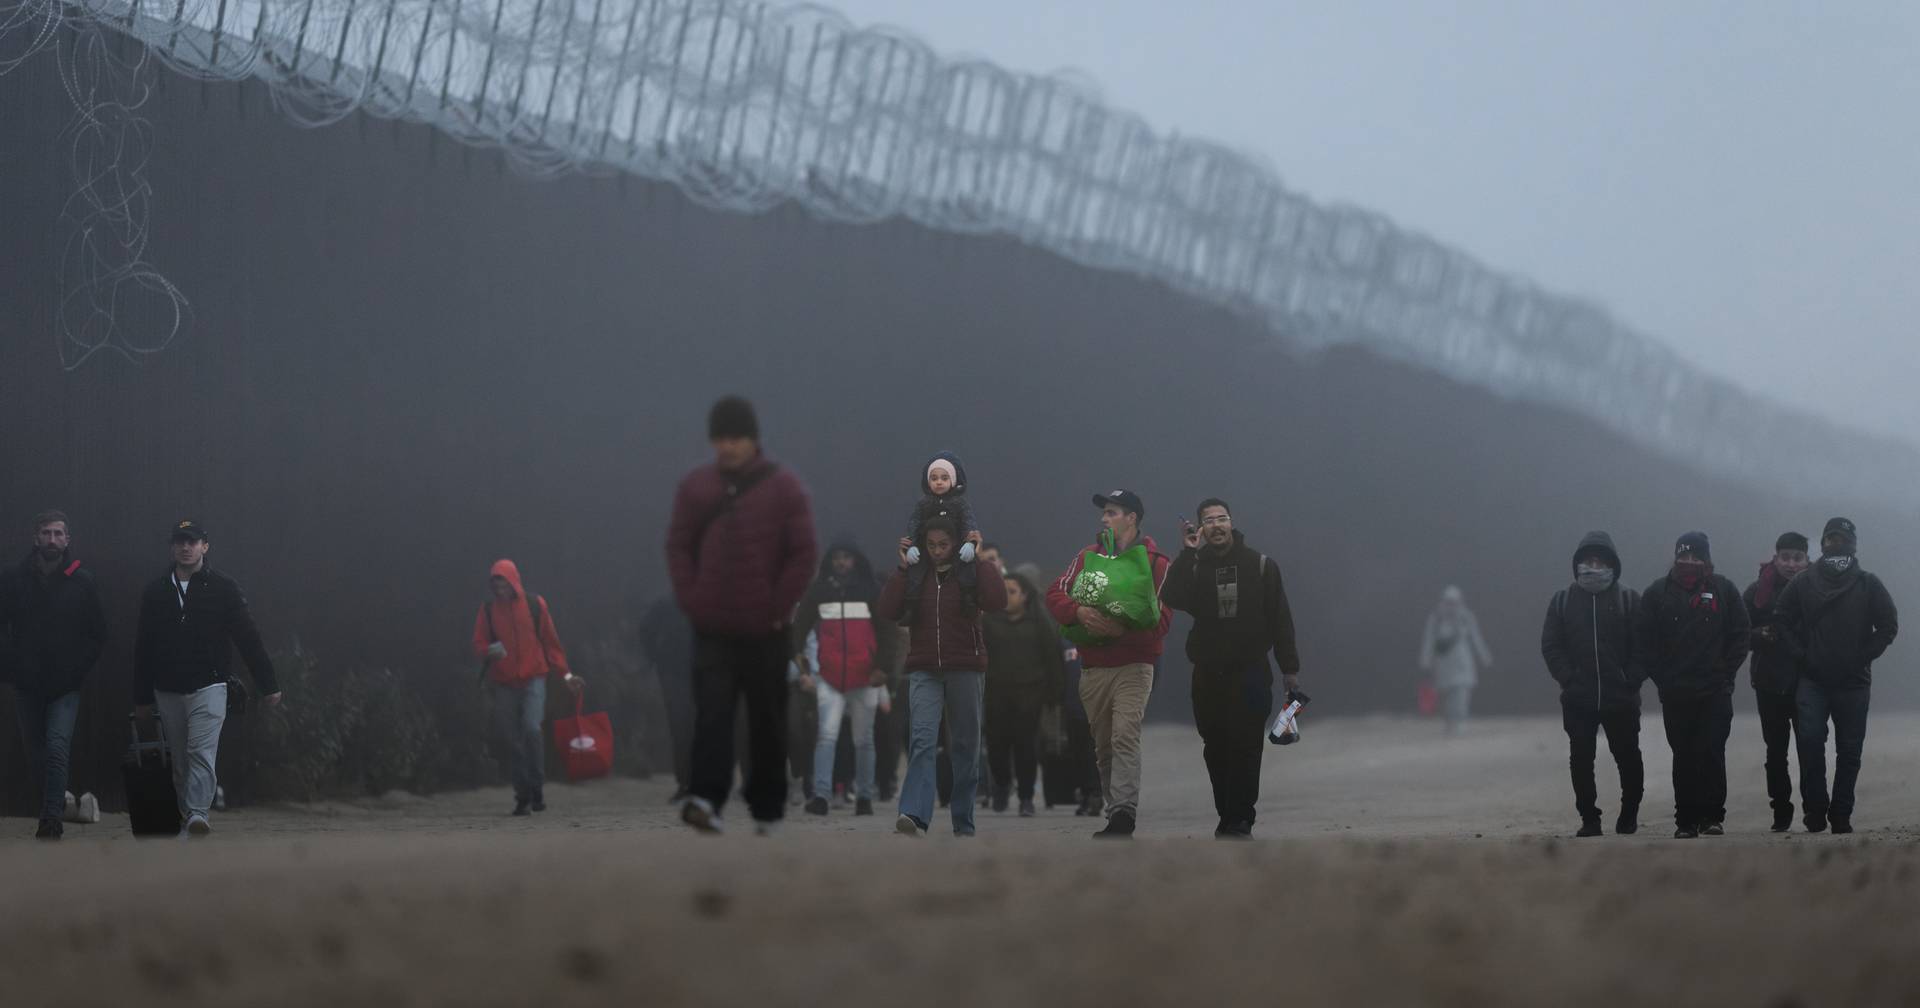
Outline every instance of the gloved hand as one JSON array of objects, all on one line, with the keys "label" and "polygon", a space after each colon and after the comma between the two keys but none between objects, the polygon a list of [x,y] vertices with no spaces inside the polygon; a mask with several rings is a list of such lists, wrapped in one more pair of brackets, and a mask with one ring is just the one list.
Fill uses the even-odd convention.
[{"label": "gloved hand", "polygon": [[908,566],[917,565],[920,561],[921,557],[921,553],[917,546],[911,546],[906,550],[905,557]]},{"label": "gloved hand", "polygon": [[966,563],[970,563],[974,561],[977,551],[973,542],[969,541],[962,544],[958,552],[958,556],[961,562]]},{"label": "gloved hand", "polygon": [[486,656],[490,659],[495,660],[501,659],[505,657],[507,652],[503,644],[498,641],[494,641],[489,646],[486,652]]}]

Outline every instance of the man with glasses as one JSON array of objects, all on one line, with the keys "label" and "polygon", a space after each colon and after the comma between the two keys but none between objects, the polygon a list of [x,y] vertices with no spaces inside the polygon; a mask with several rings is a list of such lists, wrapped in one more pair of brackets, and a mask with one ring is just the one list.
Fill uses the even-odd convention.
[{"label": "man with glasses", "polygon": [[1289,699],[1298,692],[1299,664],[1292,616],[1278,565],[1271,558],[1250,548],[1234,525],[1226,502],[1212,497],[1198,506],[1199,527],[1183,527],[1184,549],[1172,563],[1160,595],[1165,606],[1192,614],[1194,622],[1185,650],[1194,667],[1191,692],[1195,718],[1220,820],[1214,837],[1227,840],[1251,839],[1267,725],[1273,706],[1271,656],[1280,665],[1283,686]]}]

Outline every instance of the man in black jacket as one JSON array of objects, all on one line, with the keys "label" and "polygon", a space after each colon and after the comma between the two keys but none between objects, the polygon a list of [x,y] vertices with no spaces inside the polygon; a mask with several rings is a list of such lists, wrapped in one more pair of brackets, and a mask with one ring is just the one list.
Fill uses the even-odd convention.
[{"label": "man in black jacket", "polygon": [[1773,832],[1790,830],[1794,811],[1788,753],[1794,736],[1793,725],[1797,715],[1798,660],[1778,639],[1778,628],[1772,625],[1773,606],[1787,585],[1808,567],[1808,538],[1796,532],[1786,532],[1777,539],[1775,556],[1761,568],[1758,578],[1742,595],[1752,625],[1750,675],[1766,751],[1765,766],[1768,793],[1774,815]]},{"label": "man in black jacket", "polygon": [[1290,699],[1298,690],[1299,661],[1291,612],[1277,562],[1247,546],[1241,533],[1234,529],[1227,503],[1216,498],[1203,501],[1196,512],[1201,526],[1183,528],[1184,548],[1172,564],[1162,587],[1162,603],[1194,617],[1185,650],[1193,664],[1192,701],[1220,821],[1215,834],[1217,839],[1251,839],[1268,718],[1272,712],[1272,668],[1267,654],[1279,663],[1285,693]]},{"label": "man in black jacket", "polygon": [[[1824,526],[1821,561],[1786,587],[1774,606],[1780,642],[1800,661],[1803,672],[1797,685],[1797,733],[1806,829],[1821,832],[1830,820],[1835,833],[1851,833],[1855,785],[1861,765],[1870,696],[1872,663],[1881,657],[1897,635],[1897,610],[1882,580],[1861,568],[1857,560],[1858,533],[1852,520],[1837,516]],[[1827,789],[1825,754],[1829,717],[1833,725],[1836,755],[1831,801]]]},{"label": "man in black jacket", "polygon": [[1569,766],[1581,826],[1576,837],[1600,836],[1603,832],[1595,779],[1596,735],[1604,730],[1621,782],[1621,810],[1615,825],[1617,834],[1634,834],[1644,789],[1644,766],[1639,746],[1642,670],[1633,662],[1633,619],[1640,595],[1620,584],[1621,561],[1607,532],[1588,532],[1578,545],[1573,558],[1574,585],[1556,593],[1550,602],[1542,632],[1541,650],[1551,676],[1560,686],[1563,724],[1570,743]]},{"label": "man in black jacket", "polygon": [[239,584],[209,567],[205,561],[210,542],[200,524],[190,520],[178,523],[172,531],[172,567],[143,591],[137,629],[134,678],[136,711],[145,720],[157,709],[172,753],[173,776],[186,833],[197,838],[212,832],[208,814],[215,795],[218,741],[227,710],[229,657],[236,646],[266,704],[274,707],[281,699],[273,668]]},{"label": "man in black jacket", "polygon": [[70,532],[67,516],[50,510],[35,517],[33,549],[19,566],[0,572],[0,678],[12,681],[23,742],[41,798],[36,837],[45,840],[60,840],[73,732],[84,680],[98,660],[107,637],[106,617],[90,571],[70,556]]},{"label": "man in black jacket", "polygon": [[1674,757],[1672,773],[1676,804],[1676,839],[1724,835],[1726,789],[1725,750],[1733,716],[1731,699],[1738,670],[1748,653],[1750,622],[1736,586],[1713,570],[1707,534],[1691,531],[1677,540],[1672,570],[1647,588],[1634,614],[1635,662],[1656,685],[1662,702],[1665,732]]}]

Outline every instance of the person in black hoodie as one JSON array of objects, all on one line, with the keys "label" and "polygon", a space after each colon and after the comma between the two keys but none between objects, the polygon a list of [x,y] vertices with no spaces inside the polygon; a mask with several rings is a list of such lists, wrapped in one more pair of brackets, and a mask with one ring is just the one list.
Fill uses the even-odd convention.
[{"label": "person in black hoodie", "polygon": [[[1774,606],[1780,642],[1799,660],[1803,673],[1797,685],[1797,734],[1806,829],[1819,833],[1830,822],[1835,833],[1851,833],[1855,785],[1861,765],[1869,704],[1873,662],[1881,657],[1897,636],[1897,610],[1883,581],[1860,567],[1857,559],[1858,533],[1852,520],[1836,516],[1823,528],[1821,561],[1787,585]],[[1830,800],[1827,787],[1825,755],[1829,718],[1834,728],[1836,759]]]},{"label": "person in black hoodie", "polygon": [[1013,573],[1004,575],[1008,604],[1006,611],[984,613],[981,623],[988,659],[985,683],[984,734],[992,784],[992,809],[1004,813],[1017,784],[1020,817],[1035,816],[1034,794],[1038,768],[1039,728],[1043,708],[1057,702],[1057,691],[1065,673],[1059,630],[1046,612],[1036,585],[1024,575]]},{"label": "person in black hoodie", "polygon": [[1634,617],[1635,663],[1656,685],[1661,699],[1666,736],[1673,753],[1672,774],[1676,805],[1676,839],[1724,835],[1726,790],[1725,749],[1731,726],[1733,691],[1738,669],[1748,654],[1750,622],[1736,586],[1713,570],[1707,534],[1691,531],[1677,539],[1672,569],[1645,589]]},{"label": "person in black hoodie", "polygon": [[179,521],[172,533],[173,566],[145,588],[141,600],[135,648],[134,684],[136,712],[144,721],[158,710],[173,757],[172,768],[185,834],[199,838],[211,833],[209,810],[215,796],[217,749],[228,706],[228,677],[232,650],[237,648],[267,706],[276,706],[282,701],[274,670],[239,584],[205,564],[210,541],[197,521]]},{"label": "person in black hoodie", "polygon": [[1621,808],[1616,824],[1616,834],[1635,834],[1644,787],[1644,768],[1639,745],[1642,669],[1634,663],[1632,622],[1640,596],[1620,584],[1621,561],[1607,532],[1588,532],[1578,545],[1573,558],[1574,585],[1555,593],[1549,605],[1542,633],[1541,651],[1549,672],[1560,687],[1563,725],[1570,741],[1569,766],[1581,826],[1576,837],[1600,836],[1603,832],[1595,779],[1596,735],[1604,730],[1621,782]]},{"label": "person in black hoodie", "polygon": [[1774,816],[1772,831],[1783,832],[1790,830],[1794,811],[1788,753],[1794,737],[1793,724],[1797,715],[1798,660],[1778,639],[1778,628],[1772,625],[1773,606],[1783,589],[1808,566],[1807,537],[1796,532],[1786,532],[1777,539],[1775,556],[1761,568],[1758,578],[1742,595],[1752,624],[1750,674],[1766,752],[1765,767],[1768,793]]},{"label": "person in black hoodie", "polygon": [[1234,529],[1227,503],[1214,497],[1202,502],[1196,512],[1201,525],[1184,529],[1184,548],[1170,567],[1160,595],[1165,606],[1191,614],[1195,623],[1187,638],[1186,653],[1193,665],[1192,702],[1220,821],[1215,833],[1216,839],[1251,839],[1268,718],[1273,710],[1271,658],[1279,664],[1288,699],[1297,694],[1300,666],[1291,611],[1277,562],[1246,545],[1243,534]]},{"label": "person in black hoodie", "polygon": [[35,837],[45,840],[60,840],[72,738],[84,680],[101,655],[108,633],[104,611],[90,570],[71,557],[68,519],[61,511],[47,511],[35,517],[33,549],[19,566],[0,572],[0,680],[11,680],[24,748],[42,797]]}]

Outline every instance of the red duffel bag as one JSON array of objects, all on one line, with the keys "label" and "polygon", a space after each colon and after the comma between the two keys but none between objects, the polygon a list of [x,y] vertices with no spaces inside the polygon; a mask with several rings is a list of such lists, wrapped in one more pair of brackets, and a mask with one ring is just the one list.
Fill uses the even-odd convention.
[{"label": "red duffel bag", "polygon": [[605,712],[584,713],[584,697],[576,693],[576,710],[574,718],[555,719],[553,729],[556,746],[564,762],[568,779],[575,782],[610,775],[613,764],[613,737],[609,717]]}]

